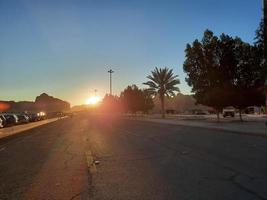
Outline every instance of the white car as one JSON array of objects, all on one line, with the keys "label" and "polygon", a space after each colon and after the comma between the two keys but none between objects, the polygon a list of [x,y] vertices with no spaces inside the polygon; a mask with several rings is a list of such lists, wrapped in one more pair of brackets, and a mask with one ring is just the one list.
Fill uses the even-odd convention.
[{"label": "white car", "polygon": [[227,107],[223,109],[223,117],[231,116],[229,117],[235,117],[235,111],[234,107]]},{"label": "white car", "polygon": [[4,126],[4,120],[3,122],[2,118],[0,118],[0,128],[3,128]]}]

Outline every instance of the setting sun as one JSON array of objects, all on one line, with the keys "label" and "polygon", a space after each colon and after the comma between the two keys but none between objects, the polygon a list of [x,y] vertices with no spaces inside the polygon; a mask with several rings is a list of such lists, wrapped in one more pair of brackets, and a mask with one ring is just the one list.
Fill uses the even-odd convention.
[{"label": "setting sun", "polygon": [[100,100],[100,97],[96,96],[91,96],[93,97],[89,97],[86,101],[86,105],[93,105],[97,104]]}]

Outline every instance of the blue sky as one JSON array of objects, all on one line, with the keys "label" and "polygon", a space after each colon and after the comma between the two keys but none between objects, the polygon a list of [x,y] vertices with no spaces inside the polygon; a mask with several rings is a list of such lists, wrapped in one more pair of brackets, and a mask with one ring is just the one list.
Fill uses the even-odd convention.
[{"label": "blue sky", "polygon": [[233,36],[238,36],[247,42],[252,42],[262,14],[262,0],[226,0],[222,1],[214,0],[165,0],[160,1],[154,0],[117,1],[107,0],[17,0],[0,0],[0,100],[33,100],[38,95],[43,92],[69,101],[72,105],[85,103],[86,98],[94,94],[94,89],[98,89],[98,95],[102,96],[109,91],[108,69],[111,67],[114,71],[114,93],[119,94],[127,85],[134,84],[143,87],[142,83],[146,81],[146,77],[154,67],[168,67],[173,68],[175,73],[179,75],[181,81],[180,88],[182,93],[190,93],[190,89],[185,82],[185,76],[183,72],[184,52],[186,43],[190,43],[197,38],[201,38],[205,29],[210,29],[217,35],[223,32]]}]

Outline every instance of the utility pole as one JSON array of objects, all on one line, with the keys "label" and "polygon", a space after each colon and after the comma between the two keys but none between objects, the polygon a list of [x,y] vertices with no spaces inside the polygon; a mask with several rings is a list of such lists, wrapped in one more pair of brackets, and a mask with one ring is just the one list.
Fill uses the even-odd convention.
[{"label": "utility pole", "polygon": [[112,73],[114,73],[114,72],[111,68],[108,72],[110,75],[110,95],[112,95]]}]

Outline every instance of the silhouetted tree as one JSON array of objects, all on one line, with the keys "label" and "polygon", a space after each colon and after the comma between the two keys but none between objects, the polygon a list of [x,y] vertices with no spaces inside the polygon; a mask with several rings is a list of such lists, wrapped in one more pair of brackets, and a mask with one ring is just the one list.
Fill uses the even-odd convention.
[{"label": "silhouetted tree", "polygon": [[262,59],[258,54],[259,50],[258,47],[245,43],[240,40],[236,40],[235,47],[235,52],[237,63],[236,67],[231,70],[236,73],[232,83],[234,90],[235,94],[231,97],[232,101],[232,105],[239,109],[240,119],[242,121],[241,111],[245,109],[246,107],[251,106],[261,106],[265,104],[264,84],[266,76],[263,76],[265,72],[262,63],[261,65]]},{"label": "silhouetted tree", "polygon": [[259,60],[256,55],[256,48],[247,43],[244,43],[239,37],[233,38],[227,35],[223,34],[219,38],[213,35],[212,31],[206,30],[201,41],[196,40],[191,44],[193,45],[187,44],[186,51],[186,59],[183,67],[188,76],[186,80],[191,87],[198,104],[199,103],[213,107],[217,110],[217,116],[219,121],[219,113],[224,106],[233,106],[239,109],[240,113],[240,118],[242,121],[241,114],[241,110],[247,106],[256,105],[262,105],[264,98],[262,89],[262,83],[264,83],[262,75],[262,68],[259,64]]},{"label": "silhouetted tree", "polygon": [[154,105],[153,99],[151,94],[148,90],[144,89],[143,91],[142,89],[142,110],[144,113],[148,113],[149,111],[153,109]]},{"label": "silhouetted tree", "polygon": [[186,55],[186,59],[183,66],[184,70],[187,74],[186,82],[192,87],[192,91],[196,100],[196,103],[201,104],[207,105],[213,107],[217,110],[217,115],[219,120],[219,113],[225,105],[225,94],[222,93],[226,90],[222,90],[222,88],[225,83],[223,79],[222,72],[223,74],[220,64],[218,44],[218,39],[210,30],[206,30],[202,39],[202,41],[195,40],[192,45],[188,44],[185,51]]},{"label": "silhouetted tree", "polygon": [[108,113],[121,112],[122,108],[121,109],[121,104],[120,100],[118,96],[110,95],[111,94],[106,94],[103,99],[99,108],[100,111]]},{"label": "silhouetted tree", "polygon": [[266,21],[264,24],[264,19],[261,19],[260,25],[256,31],[255,41],[254,45],[256,49],[255,58],[259,60],[256,61],[261,64],[260,65],[262,69],[261,75],[264,80],[265,78],[265,93],[267,96],[267,70],[266,59],[265,55],[267,55],[266,43],[267,33],[267,28]]},{"label": "silhouetted tree", "polygon": [[264,38],[266,38],[266,32],[263,30],[266,30],[266,23],[264,23],[264,19],[261,19],[261,21],[258,28],[257,29],[255,33],[255,44],[254,42],[255,46],[256,46],[260,47],[263,51],[264,48],[264,40],[265,42]]},{"label": "silhouetted tree", "polygon": [[172,69],[165,68],[161,68],[159,69],[156,67],[152,72],[151,70],[151,75],[149,75],[146,77],[150,80],[142,84],[148,85],[149,87],[148,91],[152,94],[155,95],[159,95],[161,103],[161,108],[162,118],[165,118],[165,104],[164,100],[165,96],[170,97],[168,96],[173,96],[176,94],[173,92],[178,91],[179,93],[179,88],[175,86],[180,83],[180,80],[176,77],[178,77],[178,75],[174,75]]},{"label": "silhouetted tree", "polygon": [[151,95],[146,90],[142,90],[140,89],[135,85],[130,85],[132,86],[128,86],[122,93],[121,92],[120,99],[124,106],[125,111],[128,112],[135,113],[139,111],[141,111],[144,113],[146,113],[153,108],[153,101]]},{"label": "silhouetted tree", "polygon": [[267,77],[267,71],[265,58],[264,53],[264,38],[263,21],[261,21],[260,26],[256,32],[256,37],[257,41],[252,45],[244,42],[239,38],[234,39],[234,46],[230,51],[234,52],[235,58],[237,64],[231,70],[234,75],[234,79],[231,80],[233,90],[233,94],[231,98],[231,102],[233,106],[239,109],[239,115],[242,122],[242,116],[241,111],[250,106],[260,106],[265,105],[265,97],[266,99],[264,88],[265,81]]}]

